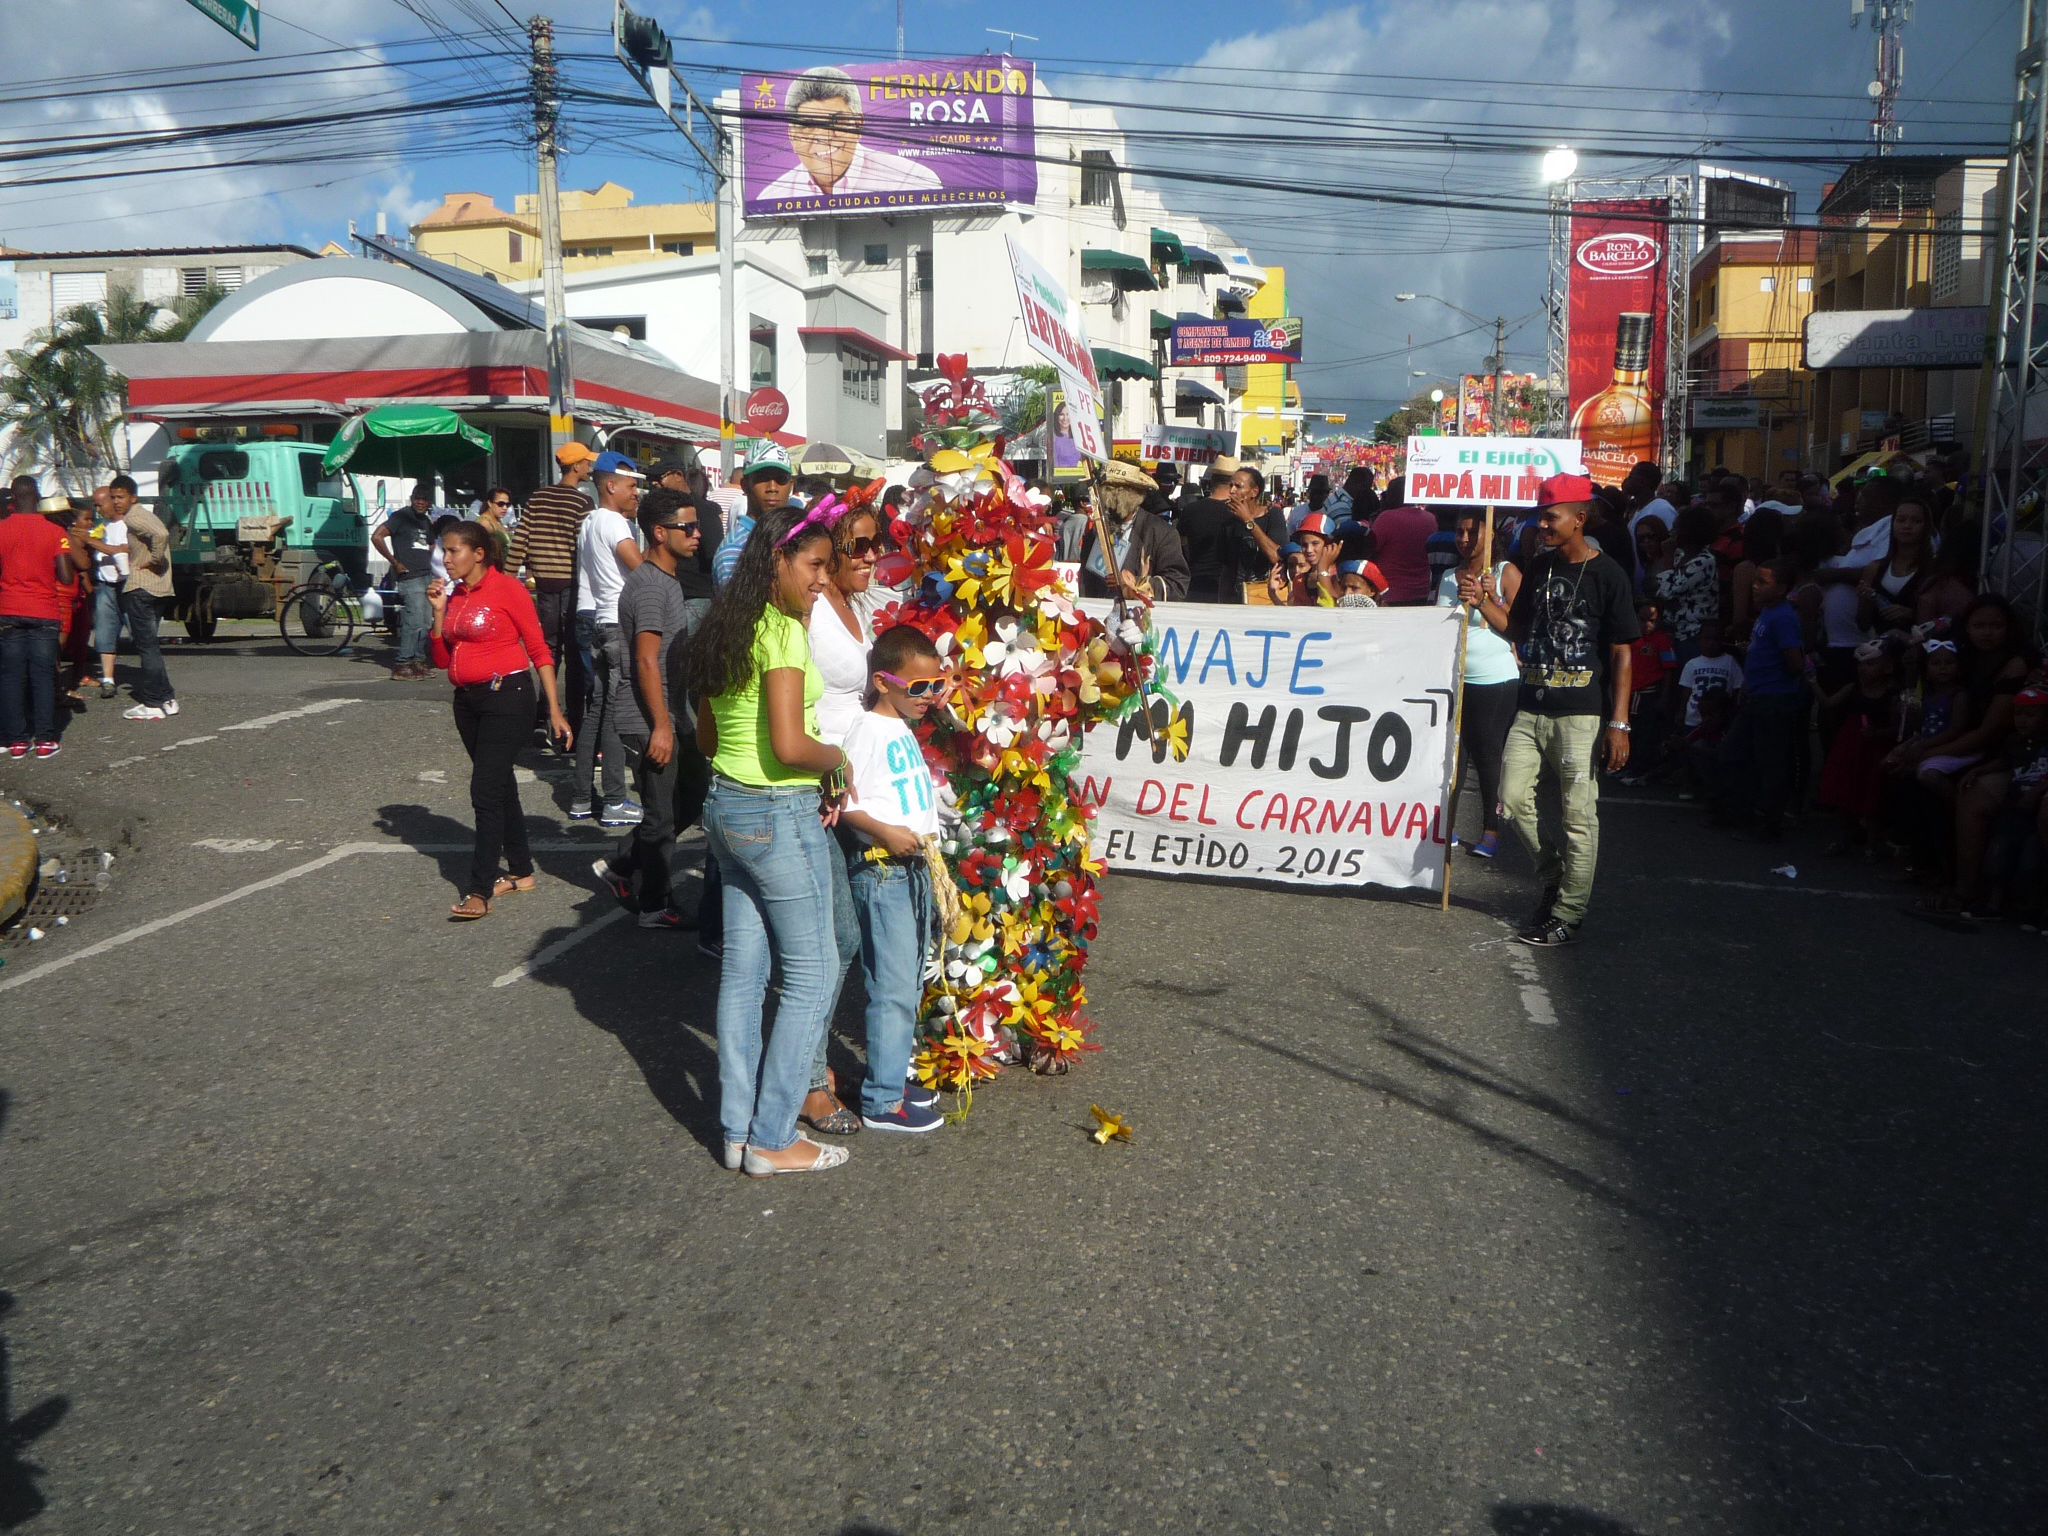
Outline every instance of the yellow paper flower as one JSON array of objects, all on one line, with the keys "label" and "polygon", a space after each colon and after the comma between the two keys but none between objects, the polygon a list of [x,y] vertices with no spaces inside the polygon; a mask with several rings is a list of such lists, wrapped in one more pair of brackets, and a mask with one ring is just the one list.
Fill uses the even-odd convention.
[{"label": "yellow paper flower", "polygon": [[1091,1104],[1091,1112],[1098,1124],[1098,1128],[1093,1134],[1093,1139],[1099,1144],[1105,1145],[1113,1139],[1129,1141],[1133,1136],[1133,1127],[1119,1116],[1106,1111],[1099,1106]]},{"label": "yellow paper flower", "polygon": [[949,560],[945,579],[954,585],[954,599],[964,605],[973,604],[980,594],[981,586],[980,580],[968,572],[962,559],[957,555]]},{"label": "yellow paper flower", "polygon": [[1189,755],[1190,745],[1190,724],[1188,716],[1183,712],[1175,715],[1166,728],[1165,736],[1175,762],[1185,761]]}]

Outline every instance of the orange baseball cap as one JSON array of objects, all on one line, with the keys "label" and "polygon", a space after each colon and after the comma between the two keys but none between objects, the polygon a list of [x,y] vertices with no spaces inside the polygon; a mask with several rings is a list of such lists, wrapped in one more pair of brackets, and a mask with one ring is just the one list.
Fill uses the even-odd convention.
[{"label": "orange baseball cap", "polygon": [[571,441],[557,450],[555,456],[558,466],[565,468],[582,463],[594,463],[599,455],[587,445],[577,441]]}]

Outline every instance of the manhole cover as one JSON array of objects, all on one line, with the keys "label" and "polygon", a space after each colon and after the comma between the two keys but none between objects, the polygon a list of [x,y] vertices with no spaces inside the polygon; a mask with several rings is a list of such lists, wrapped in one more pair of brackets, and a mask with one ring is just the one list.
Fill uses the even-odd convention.
[{"label": "manhole cover", "polygon": [[61,862],[57,871],[41,873],[36,892],[24,910],[0,935],[0,942],[18,946],[31,942],[29,935],[32,929],[46,936],[64,919],[68,922],[89,911],[99,895],[101,884],[106,877],[98,850],[88,849]]}]

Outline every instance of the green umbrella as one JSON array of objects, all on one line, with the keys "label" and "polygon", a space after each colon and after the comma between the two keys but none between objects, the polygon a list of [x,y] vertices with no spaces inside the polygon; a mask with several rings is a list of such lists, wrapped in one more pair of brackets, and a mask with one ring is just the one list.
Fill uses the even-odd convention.
[{"label": "green umbrella", "polygon": [[401,477],[418,476],[464,464],[488,455],[493,444],[489,434],[462,421],[455,413],[444,408],[425,405],[385,405],[347,419],[324,455],[323,469],[331,471],[345,465],[352,473]]}]

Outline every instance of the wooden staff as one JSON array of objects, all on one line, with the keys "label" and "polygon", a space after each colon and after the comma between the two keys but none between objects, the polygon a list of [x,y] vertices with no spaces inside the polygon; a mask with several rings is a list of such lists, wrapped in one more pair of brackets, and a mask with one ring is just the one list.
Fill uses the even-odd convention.
[{"label": "wooden staff", "polygon": [[[1093,493],[1090,515],[1103,559],[1106,580],[1114,605],[1114,615],[1119,629],[1127,617],[1128,599],[1121,580],[1121,568],[1103,515],[1102,499],[1105,486],[1097,462],[1090,459],[1088,472]],[[1131,665],[1147,742],[1151,740],[1153,724],[1150,712],[1150,701],[1138,657],[1133,653]]]},{"label": "wooden staff", "polygon": [[[1447,912],[1450,902],[1451,849],[1455,830],[1451,823],[1455,793],[1462,771],[1462,727],[1466,662],[1471,616],[1467,613],[1460,627],[1457,660],[1454,712],[1452,727],[1452,769],[1442,810],[1444,854],[1440,910]],[[1495,509],[1489,505],[1484,512],[1481,545],[1481,578],[1490,573]]]}]

